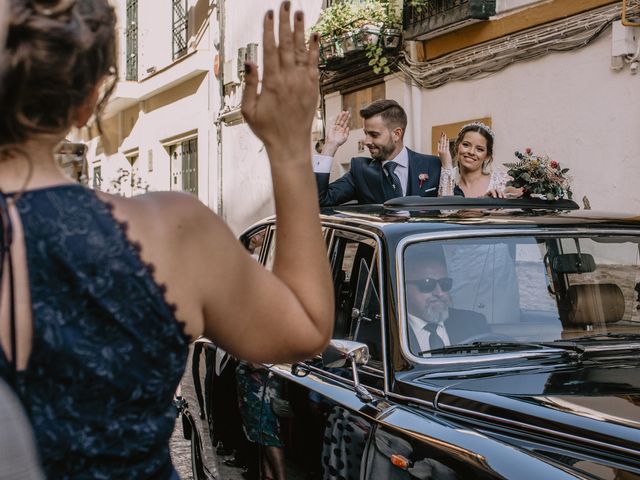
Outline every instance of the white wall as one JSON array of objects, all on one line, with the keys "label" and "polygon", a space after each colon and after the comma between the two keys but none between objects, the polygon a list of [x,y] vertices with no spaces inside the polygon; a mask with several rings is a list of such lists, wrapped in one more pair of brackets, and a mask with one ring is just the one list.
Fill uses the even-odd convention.
[{"label": "white wall", "polygon": [[429,152],[431,143],[431,126],[441,124],[452,123],[470,118],[491,116],[496,134],[495,156],[497,164],[514,161],[514,150],[530,147],[536,152],[548,154],[570,170],[573,180],[574,198],[580,201],[585,194],[594,209],[640,212],[640,196],[637,190],[637,183],[640,176],[640,110],[640,75],[631,75],[628,69],[617,72],[610,69],[611,36],[609,31],[591,45],[574,52],[550,54],[534,61],[518,63],[488,78],[477,80],[451,83],[436,89],[423,91],[421,108],[423,126],[422,151]]},{"label": "white wall", "polygon": [[[88,151],[89,175],[91,180],[95,165],[101,165],[104,191],[108,189],[119,168],[131,169],[124,154],[137,150],[139,158],[135,165],[143,182],[151,190],[171,190],[170,160],[163,142],[191,132],[196,132],[198,139],[198,197],[206,204],[215,209],[217,202],[216,176],[217,146],[214,121],[220,108],[220,102],[217,81],[212,74],[204,74],[195,88],[183,88],[183,94],[177,94],[173,91],[158,91],[150,100],[147,93],[138,99],[139,115],[132,129],[119,145],[115,145],[118,151],[112,155],[96,154],[96,139],[90,142]],[[145,81],[147,68],[153,64],[159,70],[168,67],[164,72],[155,74],[172,80],[182,77],[192,86],[197,80],[189,76],[192,67],[185,61],[173,63],[171,30],[172,14],[171,1],[139,0],[138,8],[139,34],[139,84],[144,87],[159,77],[154,77]],[[192,47],[199,50],[196,55],[210,56],[213,68],[214,44],[218,31],[214,9],[213,27],[205,28],[199,38],[200,42]],[[121,79],[125,77],[125,43],[124,28],[126,21],[125,0],[114,2],[117,11],[120,43],[119,62]],[[198,4],[198,0],[189,0],[187,4],[190,11]],[[152,170],[149,172],[149,150],[153,161]],[[166,103],[158,107],[158,100],[165,98]],[[175,84],[172,88],[180,89],[186,85]],[[157,104],[153,111],[148,108],[150,104]],[[123,113],[114,112],[116,120]]]},{"label": "white wall", "polygon": [[274,208],[269,163],[262,144],[253,134],[245,123],[231,127],[223,127],[223,144],[225,153],[222,166],[223,184],[222,196],[223,200],[223,212],[225,220],[234,233],[239,234],[244,229],[253,223],[274,213]]},{"label": "white wall", "polygon": [[531,6],[538,3],[542,3],[548,0],[497,0],[496,5],[496,12],[498,15],[508,11],[512,10],[526,6]]},{"label": "white wall", "polygon": [[[268,160],[263,146],[244,122],[236,125],[224,125],[222,139],[222,215],[235,233],[239,234],[245,228],[264,217],[274,213],[271,180]],[[264,0],[260,2],[253,0],[225,0],[225,60],[236,61],[238,48],[243,47],[250,43],[259,43],[259,71],[262,71],[262,30],[263,19],[268,9],[274,9],[277,19],[280,0]],[[291,12],[302,9],[305,13],[305,23],[309,28],[316,21],[321,10],[321,0],[292,0],[291,5]],[[237,92],[227,98],[231,107],[238,107],[241,97],[241,88],[237,88]]]}]

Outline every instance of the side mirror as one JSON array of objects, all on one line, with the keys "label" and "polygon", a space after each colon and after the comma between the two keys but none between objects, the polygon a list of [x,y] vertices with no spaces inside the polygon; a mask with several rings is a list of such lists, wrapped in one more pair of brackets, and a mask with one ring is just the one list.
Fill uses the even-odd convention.
[{"label": "side mirror", "polygon": [[362,343],[353,341],[332,339],[328,347],[322,354],[323,366],[331,368],[340,368],[345,366],[350,359],[353,378],[354,387],[356,395],[362,402],[367,403],[371,402],[373,398],[366,388],[360,384],[358,374],[357,365],[365,365],[369,360],[369,350],[367,345]]},{"label": "side mirror", "polygon": [[322,359],[324,367],[335,368],[344,367],[349,359],[356,365],[365,365],[370,360],[368,345],[358,342],[346,340],[332,339],[328,346],[322,354]]}]

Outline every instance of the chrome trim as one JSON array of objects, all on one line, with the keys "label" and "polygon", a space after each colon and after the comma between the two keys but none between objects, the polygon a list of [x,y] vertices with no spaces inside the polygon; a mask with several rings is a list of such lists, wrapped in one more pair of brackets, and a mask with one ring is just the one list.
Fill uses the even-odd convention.
[{"label": "chrome trim", "polygon": [[384,377],[383,382],[385,392],[389,392],[390,378],[391,372],[389,367],[387,355],[387,346],[386,335],[387,321],[385,297],[383,287],[383,272],[382,255],[383,245],[380,236],[373,233],[365,229],[331,222],[321,222],[323,226],[327,226],[334,229],[352,231],[373,239],[377,245],[377,260],[379,273],[378,278],[378,293],[380,305],[382,343],[381,346],[382,351],[383,373]]},{"label": "chrome trim", "polygon": [[[418,382],[422,379],[433,379],[459,377],[459,380],[464,381],[471,377],[485,376],[489,374],[517,372],[522,372],[535,371],[540,369],[540,365],[531,365],[529,366],[501,367],[492,366],[491,368],[464,370],[457,370],[454,372],[446,371],[434,373],[426,373],[420,377],[415,379],[414,382]],[[544,352],[566,352],[566,350],[560,349],[548,349]]]},{"label": "chrome trim", "polygon": [[360,368],[362,371],[367,373],[368,374],[376,376],[383,377],[384,375],[384,370],[381,370],[377,368],[373,367],[369,365],[362,365]]},{"label": "chrome trim", "polygon": [[618,452],[638,457],[639,451],[619,446],[614,444],[602,442],[588,438],[578,436],[534,425],[507,419],[479,412],[444,404],[442,405],[437,405],[436,409],[442,412],[454,412],[462,414],[466,417],[472,416],[500,424],[506,424],[513,427],[514,426],[524,430],[532,430],[553,437],[561,437],[579,444],[586,444],[601,448],[605,447],[610,450],[614,450]]},{"label": "chrome trim", "polygon": [[453,231],[424,232],[408,236],[399,241],[395,253],[395,264],[397,279],[397,297],[400,340],[401,350],[407,359],[414,363],[430,365],[456,365],[468,363],[482,363],[488,361],[495,361],[541,357],[546,356],[550,353],[554,353],[558,350],[531,351],[527,350],[515,353],[488,354],[475,358],[466,357],[446,358],[442,357],[434,358],[419,357],[410,352],[408,342],[405,295],[403,263],[403,257],[404,251],[408,245],[422,241],[435,241],[470,238],[487,237],[503,237],[532,236],[541,237],[548,236],[571,235],[580,237],[609,236],[627,236],[640,235],[638,228],[621,229],[591,228],[542,228],[531,228],[515,229],[511,228],[473,229],[469,229]]},{"label": "chrome trim", "polygon": [[[340,376],[320,368],[315,367],[304,363],[298,363],[301,369],[305,369],[318,375],[318,376],[322,376],[327,377],[339,383],[344,387],[348,386],[353,387],[351,390],[355,396],[356,395],[355,386],[353,380]],[[385,393],[378,389],[365,385],[368,391],[377,395],[381,397],[385,397]],[[285,368],[287,364],[276,364],[275,367],[278,368]]]},{"label": "chrome trim", "polygon": [[411,403],[426,406],[435,410],[436,408],[435,404],[432,402],[417,398],[413,397],[406,397],[406,396],[391,392],[390,391],[387,395],[388,398],[403,401],[407,404]]}]

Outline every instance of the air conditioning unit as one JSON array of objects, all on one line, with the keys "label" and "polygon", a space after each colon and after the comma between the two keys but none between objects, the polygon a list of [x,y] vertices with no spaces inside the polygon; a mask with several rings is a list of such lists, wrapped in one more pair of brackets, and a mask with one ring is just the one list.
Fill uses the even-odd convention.
[{"label": "air conditioning unit", "polygon": [[244,64],[246,60],[246,55],[247,49],[244,47],[240,47],[237,52],[237,74],[238,78],[243,78],[244,74],[244,68],[245,70]]},{"label": "air conditioning unit", "polygon": [[224,85],[235,84],[239,84],[240,80],[238,74],[237,63],[237,59],[229,59],[224,62],[223,71],[223,77]]},{"label": "air conditioning unit", "polygon": [[258,63],[258,44],[256,43],[249,43],[246,47],[246,61],[251,62],[257,65]]}]

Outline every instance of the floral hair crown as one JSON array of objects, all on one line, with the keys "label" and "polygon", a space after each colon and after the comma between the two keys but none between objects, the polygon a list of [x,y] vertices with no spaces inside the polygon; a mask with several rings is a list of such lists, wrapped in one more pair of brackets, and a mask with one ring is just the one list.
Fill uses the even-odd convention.
[{"label": "floral hair crown", "polygon": [[495,139],[495,134],[493,130],[488,126],[482,122],[474,122],[466,124],[462,127],[459,133],[459,134],[466,129],[471,127],[475,127],[479,128],[483,130],[491,136],[494,141]]}]

